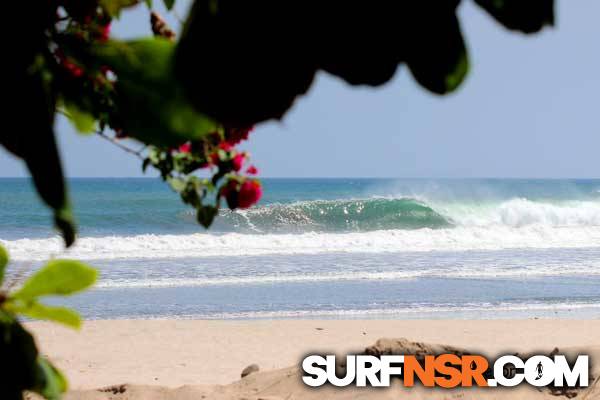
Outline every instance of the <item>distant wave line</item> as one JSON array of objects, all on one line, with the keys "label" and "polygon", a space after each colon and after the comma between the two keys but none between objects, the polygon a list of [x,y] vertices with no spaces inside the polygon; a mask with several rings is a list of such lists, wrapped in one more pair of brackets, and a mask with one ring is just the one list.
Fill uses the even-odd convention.
[{"label": "distant wave line", "polygon": [[[596,302],[546,303],[539,303],[499,303],[473,303],[458,305],[441,304],[437,305],[423,305],[415,304],[385,308],[365,309],[297,310],[256,311],[209,313],[198,313],[177,315],[176,319],[246,319],[313,318],[343,318],[347,319],[358,318],[371,318],[401,316],[412,318],[420,318],[424,315],[432,316],[451,313],[454,317],[458,313],[490,313],[485,316],[492,319],[498,316],[498,318],[518,312],[563,312],[575,310],[600,310],[600,303]],[[144,315],[144,319],[153,318],[152,316]],[[157,320],[165,317],[156,316]]]},{"label": "distant wave line", "polygon": [[131,288],[158,288],[181,287],[223,286],[248,285],[265,285],[277,283],[307,283],[353,281],[387,281],[410,280],[420,278],[470,279],[493,278],[542,277],[583,275],[590,276],[600,275],[600,270],[599,266],[587,267],[578,266],[572,267],[562,265],[551,268],[538,268],[534,269],[524,268],[504,269],[486,268],[476,269],[472,268],[458,269],[430,269],[403,271],[369,272],[327,273],[305,275],[299,274],[238,277],[226,277],[208,278],[204,277],[188,278],[161,278],[109,279],[101,280],[95,288],[108,289]]}]

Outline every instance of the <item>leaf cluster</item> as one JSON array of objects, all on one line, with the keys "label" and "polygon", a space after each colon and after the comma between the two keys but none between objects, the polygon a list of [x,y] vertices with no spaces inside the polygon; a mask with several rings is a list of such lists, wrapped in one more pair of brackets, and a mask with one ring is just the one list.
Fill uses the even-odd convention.
[{"label": "leaf cluster", "polygon": [[[442,95],[456,90],[467,76],[470,64],[466,42],[457,15],[460,0],[344,1],[293,0],[280,2],[241,2],[229,0],[195,0],[176,52],[175,73],[184,86],[188,98],[196,108],[225,124],[244,126],[283,116],[298,96],[307,92],[317,71],[322,70],[334,75],[353,85],[378,86],[390,80],[400,65],[405,65],[419,84],[430,92]],[[554,0],[476,0],[475,2],[505,27],[525,33],[533,33],[554,22]],[[206,62],[205,54],[217,62]]]},{"label": "leaf cluster", "polygon": [[[49,296],[68,296],[86,289],[96,281],[97,271],[80,262],[71,260],[51,260],[26,280],[18,290],[8,293],[0,289],[0,359],[5,367],[0,375],[0,388],[3,400],[21,399],[23,390],[32,391],[38,393],[49,400],[59,399],[67,389],[67,382],[63,374],[48,360],[39,353],[33,337],[19,321],[18,316],[53,321],[77,329],[81,326],[81,318],[76,312],[68,308],[44,304],[40,299]],[[6,268],[9,260],[8,252],[0,245],[0,288],[4,281]]]}]

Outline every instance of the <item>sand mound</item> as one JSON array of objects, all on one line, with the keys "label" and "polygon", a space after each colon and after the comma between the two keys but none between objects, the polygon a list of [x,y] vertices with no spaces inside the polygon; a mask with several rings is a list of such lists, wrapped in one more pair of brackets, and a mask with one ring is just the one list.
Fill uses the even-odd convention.
[{"label": "sand mound", "polygon": [[[236,382],[226,385],[184,386],[177,388],[167,388],[158,386],[136,385],[119,385],[94,390],[72,391],[66,396],[66,400],[196,400],[200,399],[229,400],[274,400],[278,399],[327,400],[368,399],[372,400],[405,398],[414,399],[498,399],[515,400],[576,398],[586,400],[600,399],[600,378],[586,389],[563,391],[546,389],[539,390],[524,385],[516,389],[458,389],[454,390],[428,389],[421,387],[405,388],[397,383],[387,389],[349,388],[342,389],[329,387],[316,389],[305,386],[301,380],[301,372],[297,366],[264,372],[255,372]],[[402,338],[400,339],[379,339],[375,344],[364,349],[364,353],[373,355],[394,354],[413,354],[419,356],[444,353],[463,354],[475,353],[464,349],[443,345],[421,343]],[[593,361],[600,355],[600,348],[581,350],[571,348],[560,352],[565,354],[588,353]],[[598,367],[592,365],[592,378],[599,376]],[[540,353],[551,354],[559,349],[554,349]]]}]

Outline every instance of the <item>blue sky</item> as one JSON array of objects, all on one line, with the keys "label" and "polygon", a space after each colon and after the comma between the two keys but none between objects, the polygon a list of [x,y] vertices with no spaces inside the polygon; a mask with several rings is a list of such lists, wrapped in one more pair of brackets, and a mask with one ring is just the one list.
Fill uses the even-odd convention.
[{"label": "blue sky", "polygon": [[[431,95],[417,86],[406,69],[400,67],[393,81],[377,89],[352,87],[324,73],[320,74],[308,95],[300,99],[282,122],[262,124],[256,130],[246,147],[264,177],[600,177],[600,119],[598,96],[600,92],[600,51],[598,47],[600,2],[593,0],[557,1],[557,27],[529,37],[507,31],[467,0],[463,0],[459,13],[471,56],[471,73],[457,93],[444,97]],[[139,160],[96,137],[81,137],[62,119],[58,119],[57,128],[67,176],[142,176]],[[148,34],[148,12],[143,6],[125,14],[112,30],[116,36],[129,37]],[[27,176],[23,164],[0,149],[0,176]],[[179,1],[176,11],[181,16],[185,16],[189,1]],[[179,25],[172,15],[173,26]]]}]

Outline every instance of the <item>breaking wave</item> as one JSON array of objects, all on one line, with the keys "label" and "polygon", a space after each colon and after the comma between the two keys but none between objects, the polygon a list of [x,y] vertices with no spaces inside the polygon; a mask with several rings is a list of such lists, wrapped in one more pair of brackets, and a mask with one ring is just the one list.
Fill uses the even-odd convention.
[{"label": "breaking wave", "polygon": [[600,246],[600,201],[578,201],[549,203],[517,198],[495,204],[457,203],[430,204],[410,198],[396,199],[377,198],[361,200],[310,201],[287,204],[275,204],[239,212],[228,212],[216,221],[231,228],[223,233],[163,234],[151,234],[93,237],[81,237],[73,248],[63,254],[60,238],[0,240],[17,260],[42,260],[52,255],[66,256],[82,259],[168,258],[286,254],[357,253],[484,250],[524,248],[572,248]]},{"label": "breaking wave", "polygon": [[491,202],[478,203],[474,202],[430,202],[409,198],[392,199],[386,198],[372,198],[372,199],[313,201],[307,201],[288,204],[274,204],[235,212],[225,211],[216,222],[214,227],[222,232],[267,233],[336,232],[360,232],[384,230],[410,230],[426,228],[436,229],[457,226],[485,226],[496,225],[514,227],[537,225],[560,227],[565,226],[600,226],[600,201],[543,202],[517,198],[495,203]]},{"label": "breaking wave", "polygon": [[451,226],[450,221],[426,204],[411,198],[390,199],[380,198],[370,199],[340,200],[327,200],[305,201],[288,204],[275,204],[232,212],[228,211],[224,212],[216,222],[215,228],[223,230],[247,231],[277,233],[282,232],[289,233],[313,231],[328,232],[367,231],[399,229],[440,228]]}]

